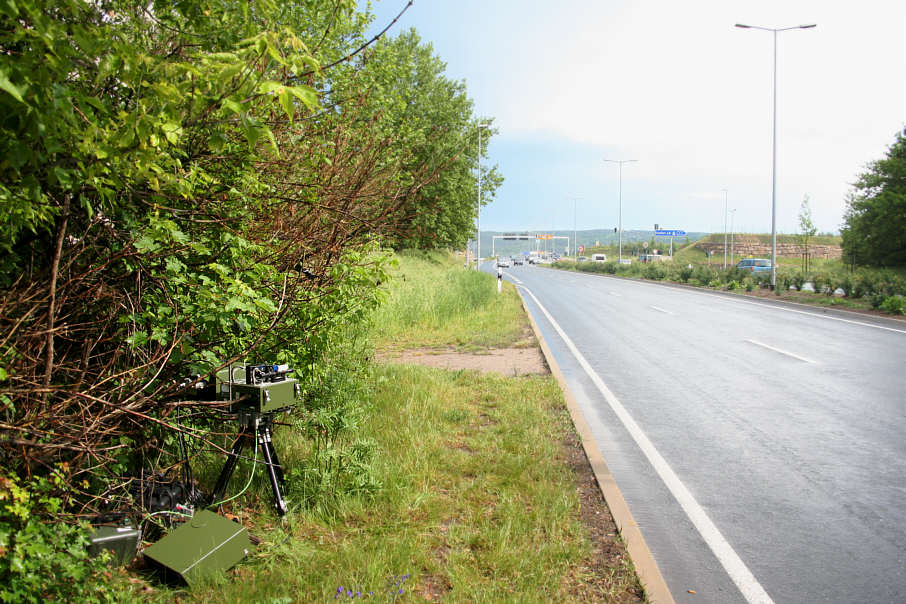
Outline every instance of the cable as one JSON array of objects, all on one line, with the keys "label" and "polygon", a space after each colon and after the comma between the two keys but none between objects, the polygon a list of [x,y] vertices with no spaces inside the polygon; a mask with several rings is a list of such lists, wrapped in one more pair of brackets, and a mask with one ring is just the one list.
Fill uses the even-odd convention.
[{"label": "cable", "polygon": [[257,466],[258,444],[256,435],[254,451],[253,463],[249,478],[244,488],[233,496],[216,503],[213,503],[207,507],[212,507],[221,506],[226,503],[235,499],[244,493],[251,485]]}]

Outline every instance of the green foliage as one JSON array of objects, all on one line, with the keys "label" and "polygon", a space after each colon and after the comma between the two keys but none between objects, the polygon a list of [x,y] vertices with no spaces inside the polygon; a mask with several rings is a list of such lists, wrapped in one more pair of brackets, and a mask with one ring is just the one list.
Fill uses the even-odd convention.
[{"label": "green foliage", "polygon": [[[480,156],[486,156],[489,141],[495,130],[484,127],[479,138],[479,123],[491,124],[492,120],[473,116],[473,102],[467,97],[465,83],[448,79],[444,74],[446,66],[435,54],[431,45],[423,42],[413,29],[391,39],[382,40],[368,55],[368,68],[347,81],[339,80],[335,86],[338,95],[348,94],[349,86],[369,90],[366,109],[375,113],[373,130],[393,141],[386,152],[400,161],[398,180],[402,183],[414,183],[428,174],[432,178],[400,207],[399,214],[406,216],[393,240],[395,248],[462,248],[473,232],[478,197],[476,173]],[[484,164],[481,168],[481,204],[489,203],[503,179],[496,168]]]},{"label": "green foliage", "polygon": [[848,201],[842,229],[844,255],[855,264],[886,267],[893,266],[906,266],[906,137],[899,135],[887,152],[886,158],[872,163],[867,171],[860,176]]},{"label": "green foliage", "polygon": [[906,314],[906,298],[900,295],[886,296],[879,306],[880,309],[886,312],[893,314],[902,315]]},{"label": "green foliage", "polygon": [[294,437],[290,437],[289,444],[296,451],[290,459],[288,481],[291,502],[303,509],[313,509],[326,516],[334,515],[343,502],[351,498],[367,498],[374,495],[382,487],[373,470],[373,462],[376,451],[373,440],[359,436],[361,423],[370,409],[370,392],[367,373],[368,365],[360,325],[348,330],[342,343],[338,342],[318,367],[316,378],[310,381],[305,391],[303,412],[297,415],[293,422]]},{"label": "green foliage", "polygon": [[90,602],[112,601],[113,597],[99,575],[105,569],[104,558],[89,559],[87,548],[89,543],[86,527],[57,522],[46,523],[47,518],[61,511],[62,502],[59,495],[64,486],[61,473],[57,470],[46,477],[39,477],[24,483],[14,476],[0,475],[0,601],[37,603],[52,600]]},{"label": "green foliage", "polygon": [[[201,0],[150,3],[19,0],[0,4],[0,199],[0,330],[9,335],[0,351],[0,420],[32,443],[26,452],[0,438],[11,471],[24,472],[28,460],[65,459],[71,462],[69,479],[88,480],[96,492],[123,494],[122,469],[167,460],[168,434],[151,440],[149,422],[167,433],[173,410],[163,404],[187,397],[178,386],[187,375],[209,376],[221,366],[234,360],[289,363],[309,392],[323,377],[325,358],[337,350],[350,327],[365,322],[386,294],[377,286],[387,278],[386,242],[404,237],[421,244],[461,242],[471,233],[475,122],[463,84],[444,79],[440,62],[414,34],[344,61],[362,42],[368,19],[351,0],[328,3],[226,3]],[[92,494],[72,490],[63,504],[84,504]],[[70,452],[72,442],[88,451]]]},{"label": "green foliage", "polygon": [[810,239],[817,233],[817,228],[814,224],[809,203],[809,196],[806,194],[803,199],[800,209],[799,217],[799,223],[803,246],[805,251],[804,256],[803,269],[808,271],[810,267],[809,250]]}]

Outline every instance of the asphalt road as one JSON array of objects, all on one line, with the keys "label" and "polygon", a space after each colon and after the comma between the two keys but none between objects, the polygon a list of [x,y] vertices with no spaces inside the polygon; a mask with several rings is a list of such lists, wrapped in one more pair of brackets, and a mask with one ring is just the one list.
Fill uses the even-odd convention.
[{"label": "asphalt road", "polygon": [[906,602],[906,324],[669,286],[530,266],[505,268],[505,278],[518,283],[567,380],[677,602]]}]

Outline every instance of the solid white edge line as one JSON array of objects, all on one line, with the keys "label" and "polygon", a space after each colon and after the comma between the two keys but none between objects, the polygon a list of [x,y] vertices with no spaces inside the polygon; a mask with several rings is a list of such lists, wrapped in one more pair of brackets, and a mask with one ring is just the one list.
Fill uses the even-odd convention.
[{"label": "solid white edge line", "polygon": [[585,372],[601,393],[612,409],[681,507],[730,577],[750,604],[772,604],[773,601],[692,495],[622,404],[601,379],[564,331],[532,292],[526,287],[522,286],[551,324]]},{"label": "solid white edge line", "polygon": [[649,307],[657,311],[664,313],[664,314],[673,315],[674,313],[665,309],[653,305],[649,305]]},{"label": "solid white edge line", "polygon": [[789,352],[752,339],[746,339],[745,341],[750,343],[770,350],[793,358],[807,363],[814,363],[814,361]]}]

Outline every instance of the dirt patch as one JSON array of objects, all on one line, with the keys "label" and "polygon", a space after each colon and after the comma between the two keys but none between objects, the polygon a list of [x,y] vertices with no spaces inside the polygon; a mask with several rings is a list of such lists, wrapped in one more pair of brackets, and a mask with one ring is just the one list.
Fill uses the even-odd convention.
[{"label": "dirt patch", "polygon": [[409,364],[456,370],[475,370],[485,373],[496,373],[509,376],[544,374],[550,373],[540,349],[536,347],[520,347],[516,348],[490,349],[476,353],[455,351],[451,349],[419,349],[389,352],[380,352],[375,355],[375,360],[382,363]]}]

